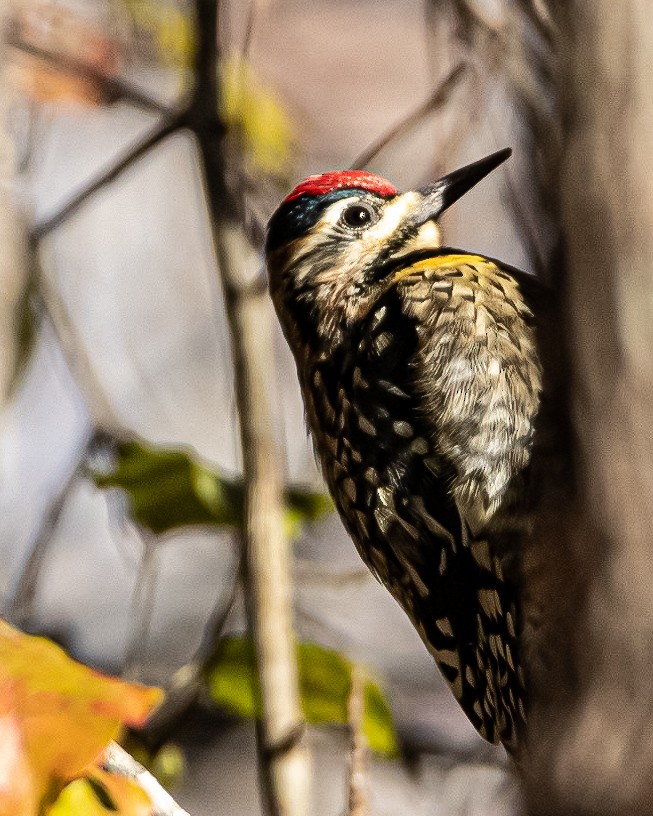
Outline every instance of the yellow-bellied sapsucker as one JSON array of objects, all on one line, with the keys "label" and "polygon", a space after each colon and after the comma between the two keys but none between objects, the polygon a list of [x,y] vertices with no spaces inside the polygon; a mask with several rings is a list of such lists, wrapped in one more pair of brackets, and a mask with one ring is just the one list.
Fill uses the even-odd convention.
[{"label": "yellow-bellied sapsucker", "polygon": [[400,194],[389,181],[360,171],[334,172],[308,178],[287,197],[269,221],[266,249],[271,292],[285,335],[294,354],[310,426],[325,478],[343,521],[364,561],[407,612],[468,717],[483,736],[514,750],[525,720],[524,679],[519,660],[519,611],[515,577],[509,568],[526,528],[523,504],[542,384],[532,313],[524,298],[524,274],[481,255],[443,247],[436,221],[443,211],[511,154],[507,149],[450,174],[423,189]]}]

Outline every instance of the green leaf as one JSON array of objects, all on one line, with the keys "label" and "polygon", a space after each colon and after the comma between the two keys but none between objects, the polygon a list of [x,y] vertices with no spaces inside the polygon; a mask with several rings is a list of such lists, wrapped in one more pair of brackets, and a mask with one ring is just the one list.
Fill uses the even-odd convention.
[{"label": "green leaf", "polygon": [[262,713],[260,690],[255,671],[255,651],[253,642],[249,637],[224,637],[220,642],[213,664],[208,673],[208,686],[212,700],[224,708],[244,718],[260,718]]},{"label": "green leaf", "polygon": [[[210,496],[201,474],[195,473],[196,465],[187,454],[176,451],[158,449],[133,442],[125,442],[117,445],[117,460],[115,470],[110,474],[91,473],[95,482],[99,488],[121,488],[129,494],[132,515],[138,523],[158,534],[176,527],[191,525],[228,524],[237,524],[238,509],[217,478]],[[197,482],[199,493],[195,486]]]},{"label": "green leaf", "polygon": [[[343,725],[347,723],[347,706],[351,685],[352,663],[337,652],[312,643],[299,643],[297,647],[301,697],[304,713],[308,722],[316,724],[330,723]],[[245,718],[261,718],[260,692],[255,667],[255,651],[251,638],[234,636],[222,639],[213,664],[208,673],[208,686],[213,702]],[[397,738],[390,709],[378,685],[367,678],[364,687],[364,717],[363,726],[371,749],[381,755],[393,758],[398,753]]]},{"label": "green leaf", "polygon": [[52,806],[45,811],[45,816],[110,816],[115,813],[119,816],[150,816],[154,811],[151,799],[135,780],[104,771],[96,766],[90,766],[86,776],[78,778],[64,788]]},{"label": "green leaf", "polygon": [[153,758],[152,763],[149,769],[157,779],[166,789],[170,790],[181,785],[186,769],[186,761],[184,753],[181,747],[171,742],[167,742],[156,753]]},{"label": "green leaf", "polygon": [[293,540],[297,539],[306,523],[317,521],[335,510],[333,504],[328,494],[296,489],[289,489],[286,493],[286,506],[284,516],[284,532],[288,539]]},{"label": "green leaf", "polygon": [[[140,524],[158,535],[175,528],[193,525],[214,525],[238,527],[242,526],[244,494],[242,481],[224,478],[197,461],[186,451],[160,448],[133,441],[121,441],[116,446],[116,463],[111,473],[91,471],[90,475],[99,488],[120,488],[129,494],[132,517]],[[330,499],[325,494],[293,488],[287,491],[286,528],[289,535],[296,538],[305,523],[318,520],[333,509]]]},{"label": "green leaf", "polygon": [[364,686],[364,715],[363,728],[371,750],[378,754],[388,757],[396,757],[398,753],[398,746],[397,737],[394,727],[390,708],[378,685],[374,681],[367,679]]},{"label": "green leaf", "polygon": [[351,663],[337,652],[326,649],[314,643],[300,643],[298,647],[298,664],[303,708],[307,721],[313,723],[347,723],[347,704],[351,683]]}]

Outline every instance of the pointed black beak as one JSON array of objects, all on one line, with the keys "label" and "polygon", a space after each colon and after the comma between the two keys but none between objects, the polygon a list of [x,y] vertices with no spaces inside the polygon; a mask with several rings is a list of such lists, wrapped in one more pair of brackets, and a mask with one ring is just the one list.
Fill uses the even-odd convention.
[{"label": "pointed black beak", "polygon": [[414,226],[419,226],[428,221],[437,219],[447,209],[494,169],[504,162],[512,153],[511,148],[506,148],[446,175],[434,183],[418,190],[424,198],[410,219]]}]

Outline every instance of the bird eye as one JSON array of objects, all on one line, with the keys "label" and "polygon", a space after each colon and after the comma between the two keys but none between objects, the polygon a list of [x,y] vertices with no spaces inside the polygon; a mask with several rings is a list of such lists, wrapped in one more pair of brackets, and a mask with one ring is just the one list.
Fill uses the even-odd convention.
[{"label": "bird eye", "polygon": [[343,212],[341,218],[343,224],[349,228],[354,229],[360,229],[369,226],[376,218],[376,213],[370,206],[363,204],[354,204],[347,207]]}]

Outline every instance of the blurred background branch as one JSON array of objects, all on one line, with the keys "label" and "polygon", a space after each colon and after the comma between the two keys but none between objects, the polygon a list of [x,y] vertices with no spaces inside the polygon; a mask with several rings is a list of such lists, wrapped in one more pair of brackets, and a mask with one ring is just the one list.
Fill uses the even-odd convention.
[{"label": "blurred background branch", "polygon": [[76,78],[81,78],[97,88],[103,102],[109,105],[118,101],[124,101],[150,111],[161,114],[171,113],[167,106],[144,93],[129,83],[95,68],[86,61],[73,58],[65,54],[56,53],[32,43],[27,42],[22,39],[14,24],[7,33],[5,41],[8,46],[49,65],[58,71]]},{"label": "blurred background branch", "polygon": [[370,816],[368,787],[369,783],[367,769],[369,758],[369,750],[363,727],[364,715],[364,686],[360,668],[355,666],[352,670],[351,679],[351,685],[348,702],[348,720],[351,742],[349,765],[348,806],[347,816]]},{"label": "blurred background branch", "polygon": [[[14,315],[19,314],[25,302],[29,279],[29,260],[27,250],[27,233],[25,216],[18,204],[15,193],[16,151],[9,125],[8,116],[12,102],[12,92],[6,55],[7,46],[0,38],[0,243],[3,248],[0,264],[0,289],[2,293],[0,300],[0,408],[4,405],[9,396],[16,379],[20,365],[22,339],[19,331],[26,326],[25,320],[15,320]],[[5,12],[0,12],[0,27],[6,23]]]}]

